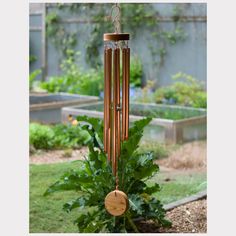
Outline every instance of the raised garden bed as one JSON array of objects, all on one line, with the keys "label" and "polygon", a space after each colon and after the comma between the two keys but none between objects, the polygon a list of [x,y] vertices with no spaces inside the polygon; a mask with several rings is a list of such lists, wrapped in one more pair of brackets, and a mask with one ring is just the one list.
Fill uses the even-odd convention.
[{"label": "raised garden bed", "polygon": [[[132,103],[130,106],[130,126],[135,121],[144,118],[144,116],[152,116],[153,119],[149,126],[145,129],[143,141],[154,140],[158,141],[163,143],[172,144],[180,143],[188,141],[197,140],[206,138],[206,109],[200,109],[178,106],[152,104]],[[86,115],[90,117],[94,117],[103,118],[103,102],[96,102],[94,103],[76,106],[66,107],[62,109],[62,122],[68,122],[68,116],[71,115],[75,117],[79,115]]]},{"label": "raised garden bed", "polygon": [[64,107],[83,104],[87,104],[93,102],[98,101],[98,97],[92,96],[77,95],[73,94],[62,93],[59,93],[55,94],[39,94],[41,95],[34,94],[30,95],[29,101],[30,103],[30,121],[45,123],[59,123],[61,120],[61,108]]}]

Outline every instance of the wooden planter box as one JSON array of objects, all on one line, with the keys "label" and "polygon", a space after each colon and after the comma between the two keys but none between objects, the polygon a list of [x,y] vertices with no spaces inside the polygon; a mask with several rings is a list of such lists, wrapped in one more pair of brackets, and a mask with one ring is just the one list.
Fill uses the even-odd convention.
[{"label": "wooden planter box", "polygon": [[[142,113],[145,113],[145,111],[149,111],[149,113],[155,110],[172,112],[173,111],[177,111],[186,115],[186,118],[174,120],[172,119],[166,119],[154,117],[151,123],[145,128],[144,135],[142,141],[148,141],[153,140],[164,143],[169,144],[175,144],[193,140],[206,139],[206,109],[198,109],[186,107],[178,106],[151,104],[135,103],[131,103],[130,107],[131,107],[129,116],[130,120],[130,126],[135,121],[143,118],[148,115],[140,115]],[[81,115],[86,115],[90,117],[95,117],[103,119],[103,102],[98,102],[94,103],[77,106],[65,107],[62,110],[62,122],[68,122],[68,116],[71,115],[74,117]],[[139,115],[138,115],[134,113],[140,113]]]},{"label": "wooden planter box", "polygon": [[30,121],[34,122],[49,123],[57,123],[61,122],[61,108],[64,107],[76,105],[86,104],[98,101],[98,97],[92,96],[88,96],[71,94],[63,93],[51,94],[47,94],[41,93],[43,94],[30,94],[29,101],[30,99]]}]

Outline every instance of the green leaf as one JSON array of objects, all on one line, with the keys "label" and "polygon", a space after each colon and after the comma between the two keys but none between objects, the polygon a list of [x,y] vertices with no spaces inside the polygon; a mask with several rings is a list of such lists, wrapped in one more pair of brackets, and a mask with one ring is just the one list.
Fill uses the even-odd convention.
[{"label": "green leaf", "polygon": [[142,131],[143,131],[144,127],[148,125],[151,121],[152,119],[151,117],[147,117],[147,118],[142,119],[134,122],[133,127],[132,126],[129,130],[129,137],[130,137],[136,133]]},{"label": "green leaf", "polygon": [[129,204],[130,208],[134,211],[138,213],[136,214],[142,214],[142,207],[141,207],[144,203],[143,199],[138,195],[136,194],[132,194],[128,196],[129,202]]},{"label": "green leaf", "polygon": [[148,187],[147,186],[144,190],[144,191],[146,194],[150,194],[150,195],[156,192],[160,191],[160,185],[156,183],[152,186]]},{"label": "green leaf", "polygon": [[77,119],[77,121],[81,122],[85,122],[89,123],[98,135],[101,141],[102,139],[103,141],[103,121],[101,119],[92,117],[83,116],[79,116],[75,119]]},{"label": "green leaf", "polygon": [[66,191],[73,190],[77,191],[81,190],[81,183],[90,183],[91,181],[91,177],[87,175],[80,175],[76,172],[73,170],[71,170],[63,175],[60,180],[56,182],[49,187],[44,194],[44,196],[46,196],[52,193],[60,191]]}]

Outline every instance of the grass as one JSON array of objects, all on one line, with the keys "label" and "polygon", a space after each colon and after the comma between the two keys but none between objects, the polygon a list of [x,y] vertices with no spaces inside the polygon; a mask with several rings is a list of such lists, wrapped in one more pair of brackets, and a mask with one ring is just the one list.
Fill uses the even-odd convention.
[{"label": "grass", "polygon": [[[69,163],[48,164],[40,165],[30,165],[30,233],[73,233],[77,232],[77,227],[72,223],[79,214],[79,212],[75,210],[70,213],[66,213],[61,209],[64,203],[76,197],[76,193],[71,191],[53,194],[47,197],[43,197],[44,192],[50,184],[54,183],[65,171],[71,168],[75,168],[80,164],[77,162],[73,162]],[[164,173],[160,173],[148,181],[151,186],[155,182],[161,183],[162,191],[155,195],[165,204],[182,198],[198,192],[206,188],[206,174],[201,173],[189,175],[180,174],[176,175]],[[170,181],[166,182],[166,178],[170,178]]]},{"label": "grass", "polygon": [[161,159],[167,157],[169,154],[171,149],[169,146],[168,148],[163,144],[161,144],[157,142],[150,141],[149,139],[148,143],[146,139],[145,141],[141,142],[141,143],[138,150],[141,153],[149,152],[152,151],[156,159]]},{"label": "grass", "polygon": [[76,232],[77,228],[73,223],[73,221],[78,214],[79,213],[75,211],[69,214],[63,211],[62,207],[64,203],[74,198],[76,193],[72,192],[67,192],[57,193],[51,196],[47,197],[42,196],[48,186],[57,180],[68,168],[72,168],[76,166],[76,164],[71,164],[64,163],[62,164],[40,165],[31,165],[30,168],[30,233],[49,232],[53,232],[57,233],[62,232]]},{"label": "grass", "polygon": [[183,174],[185,173],[171,175],[171,177],[166,173],[159,173],[158,175],[154,176],[152,180],[149,182],[155,182],[159,183],[161,187],[161,191],[154,194],[158,199],[160,199],[163,204],[165,204],[176,201],[183,198],[197,193],[206,189],[206,173],[205,173]]}]

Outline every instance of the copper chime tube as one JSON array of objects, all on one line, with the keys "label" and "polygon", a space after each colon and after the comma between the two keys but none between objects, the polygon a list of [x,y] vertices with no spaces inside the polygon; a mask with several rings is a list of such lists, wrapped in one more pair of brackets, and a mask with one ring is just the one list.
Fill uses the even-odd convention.
[{"label": "copper chime tube", "polygon": [[128,47],[126,50],[126,61],[125,68],[126,66],[125,83],[125,89],[124,93],[126,94],[125,97],[125,140],[129,139],[128,138],[129,124],[129,81],[130,65],[130,50]]},{"label": "copper chime tube", "polygon": [[114,50],[113,59],[113,117],[112,122],[113,120],[112,129],[112,137],[113,145],[112,143],[113,150],[112,155],[113,169],[113,173],[117,173],[116,172],[118,152],[118,139],[117,141],[118,135],[118,114],[117,110],[118,104],[118,93],[119,88],[118,84],[119,78],[119,48],[115,48]]},{"label": "copper chime tube", "polygon": [[[129,118],[129,77],[130,49],[126,46],[122,48],[122,105],[121,107],[120,88],[120,46],[121,44],[117,41],[124,41],[129,40],[129,34],[118,34],[104,34],[104,41],[110,41],[112,46],[110,47],[106,46],[104,52],[104,119],[104,150],[108,156],[108,160],[112,162],[112,166],[113,174],[117,177],[117,164],[121,151],[121,140],[128,140]],[[120,118],[122,113],[122,119]]]},{"label": "copper chime tube", "polygon": [[128,48],[123,48],[122,53],[122,65],[123,69],[122,74],[123,81],[122,82],[122,140],[126,140],[128,139],[129,121],[129,79],[130,61],[130,49]]},{"label": "copper chime tube", "polygon": [[112,49],[110,48],[106,48],[104,51],[104,151],[108,153],[108,159],[110,162],[111,154],[111,144],[110,140],[111,124],[111,90],[112,64],[111,62],[112,58]]}]

